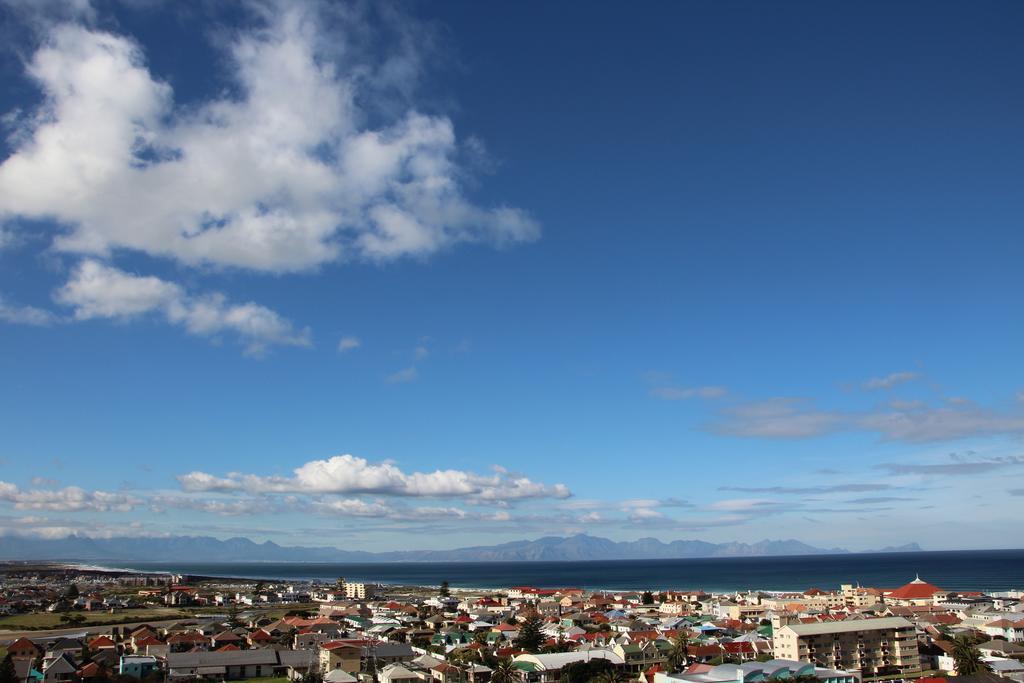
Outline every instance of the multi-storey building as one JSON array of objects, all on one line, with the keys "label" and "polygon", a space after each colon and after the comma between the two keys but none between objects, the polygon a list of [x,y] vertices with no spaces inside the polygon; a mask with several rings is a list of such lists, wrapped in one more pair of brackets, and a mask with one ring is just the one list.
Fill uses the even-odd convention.
[{"label": "multi-storey building", "polygon": [[775,632],[774,647],[777,658],[812,662],[819,666],[838,669],[857,670],[868,676],[919,672],[921,667],[915,628],[912,623],[900,617],[891,617],[805,624],[786,624]]},{"label": "multi-storey building", "polygon": [[342,584],[345,597],[352,599],[368,599],[373,598],[376,594],[377,585],[373,584],[356,582],[345,582]]}]

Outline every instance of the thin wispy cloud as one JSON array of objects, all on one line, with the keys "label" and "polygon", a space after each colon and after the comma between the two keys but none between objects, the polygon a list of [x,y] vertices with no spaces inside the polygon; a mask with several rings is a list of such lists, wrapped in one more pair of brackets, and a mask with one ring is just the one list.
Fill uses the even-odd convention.
[{"label": "thin wispy cloud", "polygon": [[863,505],[878,504],[896,502],[908,502],[918,500],[918,498],[893,496],[880,496],[876,497],[864,497],[845,501],[846,504],[855,505]]},{"label": "thin wispy cloud", "polygon": [[803,486],[799,487],[789,486],[763,486],[759,487],[727,485],[719,487],[719,490],[755,493],[767,493],[789,495],[804,495],[834,493],[849,493],[875,491],[890,490],[898,487],[885,483],[851,483],[847,484],[814,486]]},{"label": "thin wispy cloud", "polygon": [[389,384],[401,384],[413,382],[417,380],[419,376],[418,370],[415,366],[411,366],[397,371],[385,377],[385,382]]},{"label": "thin wispy cloud", "polygon": [[906,371],[892,373],[881,377],[870,378],[863,383],[862,387],[867,390],[879,390],[890,389],[898,385],[907,383],[915,380],[919,378],[919,373]]},{"label": "thin wispy cloud", "polygon": [[649,392],[651,396],[668,401],[677,401],[688,400],[693,398],[708,399],[714,399],[723,397],[728,393],[726,387],[716,386],[682,387],[672,386],[658,386],[650,389]]},{"label": "thin wispy cloud", "polygon": [[803,439],[843,432],[859,432],[874,433],[884,440],[921,443],[961,439],[966,437],[1017,434],[1024,434],[1024,414],[1019,411],[999,411],[970,404],[931,406],[922,403],[902,408],[893,406],[867,411],[824,410],[816,408],[812,401],[802,398],[777,398],[734,405],[722,410],[717,418],[706,426],[714,434],[747,438],[788,439]]},{"label": "thin wispy cloud", "polygon": [[36,326],[49,326],[58,322],[59,318],[56,314],[48,310],[32,306],[13,304],[0,295],[0,321],[14,324]]},{"label": "thin wispy cloud", "polygon": [[361,347],[361,341],[358,337],[352,336],[344,336],[338,341],[337,349],[340,354]]},{"label": "thin wispy cloud", "polygon": [[878,468],[895,475],[910,474],[942,476],[950,476],[980,474],[1024,466],[1024,456],[1005,456],[985,458],[973,458],[951,454],[948,462],[928,463],[900,463],[892,462],[877,464]]}]

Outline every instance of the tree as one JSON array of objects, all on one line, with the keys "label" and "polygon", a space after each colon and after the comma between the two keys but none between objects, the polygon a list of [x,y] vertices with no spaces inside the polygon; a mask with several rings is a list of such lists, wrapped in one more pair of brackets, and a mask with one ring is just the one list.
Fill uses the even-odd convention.
[{"label": "tree", "polygon": [[966,636],[959,636],[954,641],[954,646],[952,655],[957,676],[966,676],[991,671],[991,667],[982,660],[981,652],[975,645],[972,639]]},{"label": "tree", "polygon": [[625,680],[622,672],[614,668],[609,668],[597,674],[594,678],[590,679],[596,683],[620,683]]},{"label": "tree", "polygon": [[80,595],[79,588],[73,583],[68,586],[65,592],[65,597],[70,600],[76,600]]},{"label": "tree", "polygon": [[519,679],[518,670],[515,666],[511,658],[505,657],[498,661],[498,663],[492,668],[491,683],[514,683]]},{"label": "tree", "polygon": [[641,597],[641,601],[643,605],[651,605],[655,603],[654,597],[651,591],[644,591]]},{"label": "tree", "polygon": [[679,634],[673,641],[671,650],[669,652],[666,663],[670,673],[680,672],[687,666],[689,657],[688,646],[688,641],[685,635]]},{"label": "tree", "polygon": [[568,664],[561,669],[559,681],[562,683],[589,683],[606,673],[614,669],[614,665],[608,660],[604,658],[594,658],[594,659],[579,661]]},{"label": "tree", "polygon": [[12,658],[8,654],[0,664],[0,683],[20,683]]},{"label": "tree", "polygon": [[540,648],[546,639],[544,635],[541,631],[542,625],[542,621],[538,615],[533,615],[526,618],[522,623],[519,628],[518,634],[514,642],[515,646],[532,653],[536,653]]},{"label": "tree", "polygon": [[60,622],[74,626],[81,625],[86,621],[86,617],[80,614],[63,614],[60,618]]},{"label": "tree", "polygon": [[442,597],[450,597],[450,592],[449,583],[446,579],[440,583],[439,595]]},{"label": "tree", "polygon": [[236,628],[242,625],[241,618],[240,619],[237,603],[232,602],[228,611],[228,623],[231,628]]}]

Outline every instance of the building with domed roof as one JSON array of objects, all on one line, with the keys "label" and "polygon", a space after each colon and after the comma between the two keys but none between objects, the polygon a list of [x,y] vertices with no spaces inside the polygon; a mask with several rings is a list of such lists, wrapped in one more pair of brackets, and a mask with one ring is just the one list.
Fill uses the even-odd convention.
[{"label": "building with domed roof", "polygon": [[932,605],[941,600],[946,598],[949,592],[922,580],[918,574],[913,581],[898,588],[883,593],[885,603],[904,606],[923,606]]}]

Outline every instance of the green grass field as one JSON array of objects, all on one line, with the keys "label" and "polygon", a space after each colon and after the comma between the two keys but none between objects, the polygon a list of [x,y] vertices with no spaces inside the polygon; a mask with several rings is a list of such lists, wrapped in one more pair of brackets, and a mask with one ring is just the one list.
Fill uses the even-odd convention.
[{"label": "green grass field", "polygon": [[[227,607],[201,608],[151,607],[153,608],[121,610],[114,613],[104,612],[75,612],[71,614],[82,615],[86,620],[80,625],[76,626],[61,621],[61,614],[43,612],[0,617],[0,630],[42,630],[119,624],[178,619],[201,618],[205,615],[226,614]],[[256,611],[271,619],[277,619],[292,611],[307,611],[315,613],[319,606],[315,603],[287,605],[264,608],[250,608],[239,610],[243,612]]]},{"label": "green grass field", "polygon": [[[147,608],[149,609],[125,610],[113,613],[105,612],[74,612],[86,618],[81,627],[89,626],[141,622],[151,620],[164,620],[189,617],[188,614],[176,608]],[[0,629],[9,630],[38,630],[68,628],[76,628],[76,625],[69,624],[61,621],[61,614],[41,612],[0,617]]]}]

